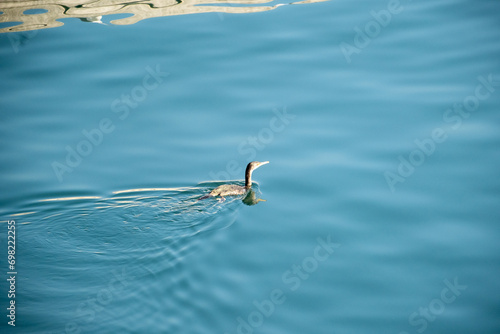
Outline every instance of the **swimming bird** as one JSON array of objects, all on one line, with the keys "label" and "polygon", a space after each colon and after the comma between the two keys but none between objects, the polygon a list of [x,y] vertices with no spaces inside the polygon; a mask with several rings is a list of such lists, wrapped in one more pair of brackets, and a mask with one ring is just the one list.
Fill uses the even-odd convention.
[{"label": "swimming bird", "polygon": [[248,164],[246,168],[245,175],[245,187],[239,185],[231,184],[222,185],[214,189],[207,195],[200,197],[199,200],[204,199],[211,197],[215,197],[220,196],[221,200],[225,200],[225,196],[243,195],[248,192],[251,188],[252,182],[251,177],[253,171],[261,166],[269,163],[269,161],[262,162],[254,161]]}]

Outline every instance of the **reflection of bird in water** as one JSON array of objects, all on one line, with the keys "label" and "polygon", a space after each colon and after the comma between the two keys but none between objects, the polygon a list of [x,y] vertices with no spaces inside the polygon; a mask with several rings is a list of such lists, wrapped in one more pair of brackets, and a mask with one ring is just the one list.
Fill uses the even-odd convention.
[{"label": "reflection of bird in water", "polygon": [[225,196],[243,195],[247,193],[251,188],[252,182],[251,177],[254,170],[261,166],[269,163],[269,161],[262,162],[254,161],[255,162],[250,162],[247,166],[245,174],[245,186],[233,185],[235,184],[222,185],[218,187],[213,190],[207,195],[200,197],[199,200],[211,197],[215,197],[220,196],[223,201]]},{"label": "reflection of bird in water", "polygon": [[251,189],[250,189],[246,195],[242,200],[243,203],[249,206],[255,205],[259,203],[260,202],[265,202],[266,200],[258,198],[257,197],[255,192]]}]

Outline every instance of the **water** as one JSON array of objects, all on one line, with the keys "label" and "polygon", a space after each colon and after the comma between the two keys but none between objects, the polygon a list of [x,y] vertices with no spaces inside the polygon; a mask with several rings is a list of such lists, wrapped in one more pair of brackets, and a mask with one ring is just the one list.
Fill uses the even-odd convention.
[{"label": "water", "polygon": [[[500,35],[497,2],[448,1],[360,2],[332,1],[279,6],[279,2],[204,7],[186,4],[145,7],[81,7],[63,11],[41,5],[22,9],[52,28],[0,34],[1,177],[0,210],[2,235],[1,331],[7,333],[397,333],[497,333],[500,329],[499,239],[499,179]],[[226,180],[242,180],[245,165],[251,160],[271,161],[254,173],[254,201],[243,203],[240,198],[196,200]],[[8,325],[7,242],[8,222],[14,220],[16,231],[16,329]],[[3,5],[2,22],[16,11]],[[0,28],[21,29],[10,23],[1,23]]]}]

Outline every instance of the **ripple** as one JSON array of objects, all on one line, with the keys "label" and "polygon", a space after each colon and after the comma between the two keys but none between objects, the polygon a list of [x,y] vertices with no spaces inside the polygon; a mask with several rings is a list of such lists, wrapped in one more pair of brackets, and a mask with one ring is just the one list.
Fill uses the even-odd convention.
[{"label": "ripple", "polygon": [[[192,274],[183,267],[187,258],[207,248],[209,234],[228,227],[236,221],[241,198],[228,198],[224,203],[211,198],[200,202],[199,197],[214,186],[214,182],[206,182],[195,187],[169,188],[143,188],[114,191],[109,195],[78,195],[76,191],[69,196],[62,194],[50,194],[45,198],[33,196],[17,206],[23,208],[21,213],[7,215],[16,220],[18,236],[18,247],[22,252],[22,263],[29,263],[31,267],[23,269],[21,298],[30,298],[40,301],[31,303],[33,320],[29,323],[38,330],[59,328],[63,330],[68,323],[76,323],[79,328],[86,331],[106,331],[110,323],[121,319],[138,326],[146,319],[167,315],[181,322],[184,316],[177,313],[192,301]],[[49,326],[35,320],[48,318],[52,312],[57,312],[59,319]],[[55,303],[55,309],[49,310],[40,306],[48,297]],[[89,298],[97,301],[95,305],[88,304]],[[157,296],[169,296],[168,302]],[[168,326],[178,326],[173,321]],[[128,305],[125,312],[122,305]]]}]

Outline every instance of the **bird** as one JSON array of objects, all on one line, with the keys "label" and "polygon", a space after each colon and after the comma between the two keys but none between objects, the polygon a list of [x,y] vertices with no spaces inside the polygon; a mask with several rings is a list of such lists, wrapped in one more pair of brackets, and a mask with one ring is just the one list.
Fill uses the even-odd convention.
[{"label": "bird", "polygon": [[207,199],[206,198],[219,196],[222,201],[225,200],[226,195],[227,196],[245,195],[251,188],[252,182],[251,178],[253,171],[261,166],[269,163],[269,161],[260,162],[254,161],[248,164],[246,168],[245,175],[245,186],[243,186],[232,184],[228,184],[222,185],[214,189],[208,194],[201,197],[197,200]]}]

